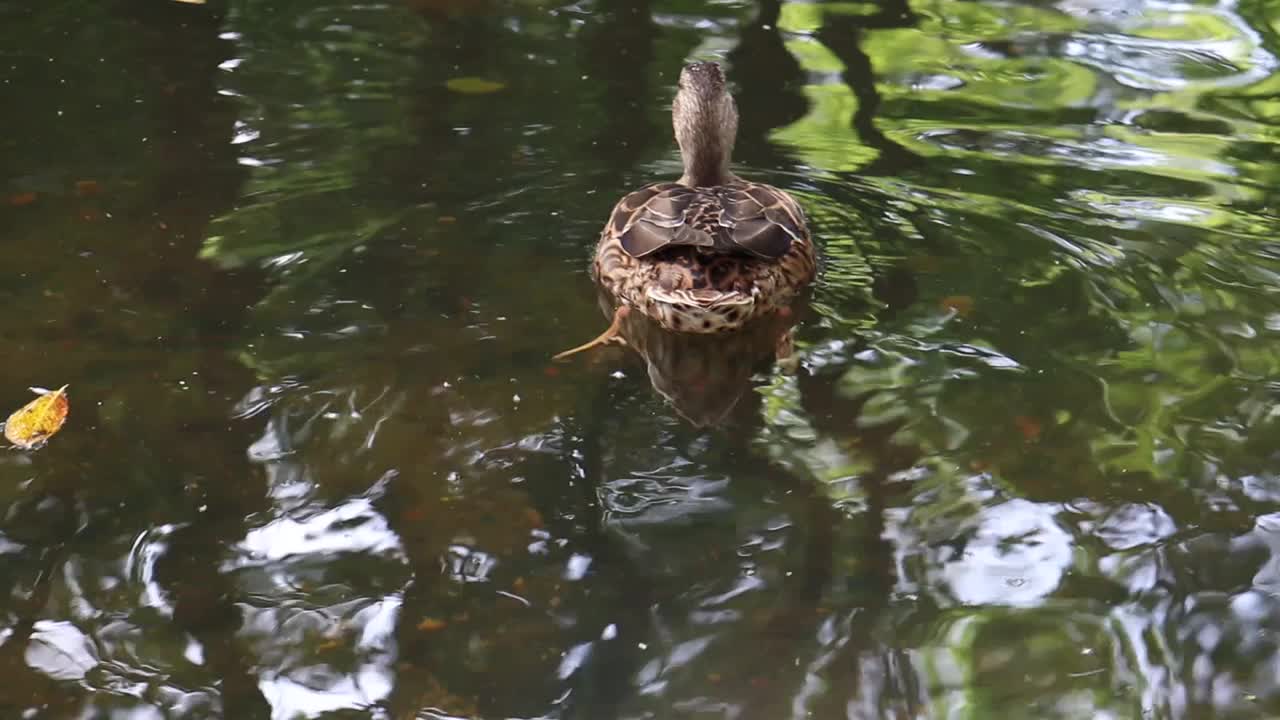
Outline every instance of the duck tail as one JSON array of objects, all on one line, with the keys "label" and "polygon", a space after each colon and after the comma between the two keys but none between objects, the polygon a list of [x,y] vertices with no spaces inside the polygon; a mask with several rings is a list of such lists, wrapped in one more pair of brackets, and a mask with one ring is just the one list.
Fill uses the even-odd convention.
[{"label": "duck tail", "polygon": [[668,291],[655,288],[647,293],[648,314],[659,322],[665,329],[677,332],[704,334],[710,334],[733,331],[745,325],[756,312],[758,298],[755,293],[701,289],[685,289]]}]

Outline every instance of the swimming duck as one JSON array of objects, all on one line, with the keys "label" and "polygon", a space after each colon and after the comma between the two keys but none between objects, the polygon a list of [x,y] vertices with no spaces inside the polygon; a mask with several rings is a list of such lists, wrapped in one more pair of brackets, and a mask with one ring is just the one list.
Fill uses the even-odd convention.
[{"label": "swimming duck", "polygon": [[817,258],[803,212],[794,198],[776,187],[742,179],[729,169],[738,123],[737,108],[718,63],[700,61],[683,67],[672,109],[674,134],[682,155],[684,173],[676,182],[659,182],[630,193],[617,203],[599,239],[591,271],[597,283],[618,301],[609,329],[592,341],[557,355],[557,360],[620,338],[623,319],[633,310],[645,314],[668,332],[711,334],[734,331],[760,317],[788,309],[793,299],[814,279]]}]

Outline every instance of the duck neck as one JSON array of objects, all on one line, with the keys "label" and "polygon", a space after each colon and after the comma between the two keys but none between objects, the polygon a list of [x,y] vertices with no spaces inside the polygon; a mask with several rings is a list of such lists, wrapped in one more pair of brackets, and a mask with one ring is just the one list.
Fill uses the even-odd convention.
[{"label": "duck neck", "polygon": [[690,142],[680,144],[684,171],[679,183],[691,187],[701,187],[727,184],[737,178],[729,168],[732,145],[724,143],[714,128],[697,125]]}]

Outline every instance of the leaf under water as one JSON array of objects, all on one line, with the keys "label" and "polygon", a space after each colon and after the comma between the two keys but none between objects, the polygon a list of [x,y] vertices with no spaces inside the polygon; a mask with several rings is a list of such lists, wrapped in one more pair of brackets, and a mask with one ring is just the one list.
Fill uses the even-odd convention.
[{"label": "leaf under water", "polygon": [[450,91],[463,94],[486,94],[500,91],[506,87],[505,83],[478,77],[459,77],[447,80],[445,84]]},{"label": "leaf under water", "polygon": [[32,388],[39,396],[9,416],[4,426],[4,437],[18,447],[25,449],[34,449],[42,445],[62,428],[69,411],[69,402],[65,385],[54,391],[43,391],[36,388]]}]

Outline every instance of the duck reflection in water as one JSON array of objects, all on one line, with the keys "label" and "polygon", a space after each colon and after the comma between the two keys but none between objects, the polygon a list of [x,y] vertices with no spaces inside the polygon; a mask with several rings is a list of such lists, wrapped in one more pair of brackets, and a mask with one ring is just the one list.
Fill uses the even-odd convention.
[{"label": "duck reflection in water", "polygon": [[[617,314],[617,304],[603,288],[598,295],[599,306],[606,316],[620,317],[613,341],[633,349],[645,363],[649,379],[655,391],[671,404],[675,411],[695,427],[711,427],[725,422],[751,387],[754,374],[770,367],[775,361],[786,368],[798,360],[794,350],[793,333],[797,312],[791,307],[785,307],[732,333],[713,335],[669,332],[653,319],[636,312]],[[794,309],[802,307],[798,301]]]}]

